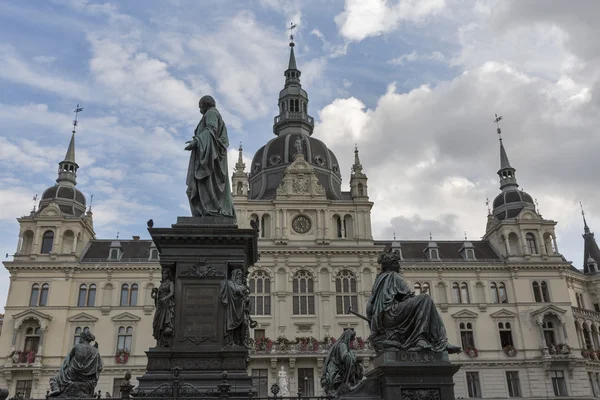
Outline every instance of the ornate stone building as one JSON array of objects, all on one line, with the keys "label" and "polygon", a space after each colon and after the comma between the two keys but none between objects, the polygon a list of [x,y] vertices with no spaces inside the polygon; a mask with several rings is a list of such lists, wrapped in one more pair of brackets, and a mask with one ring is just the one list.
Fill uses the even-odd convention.
[{"label": "ornate stone building", "polygon": [[[356,350],[367,368],[373,353],[366,344],[369,333],[366,322],[348,312],[349,307],[362,315],[377,271],[376,256],[387,244],[401,251],[403,262],[402,274],[416,292],[432,296],[440,311],[451,342],[462,346],[466,351],[450,358],[463,366],[455,377],[456,397],[505,399],[515,397],[538,399],[557,397],[582,399],[600,396],[599,379],[600,280],[598,272],[600,250],[586,222],[584,226],[583,272],[572,266],[560,254],[554,231],[556,222],[542,217],[530,195],[518,189],[514,168],[510,165],[504,145],[500,142],[500,191],[488,216],[485,236],[479,241],[373,240],[367,180],[356,149],[348,191],[343,188],[338,160],[326,144],[311,136],[315,121],[308,113],[308,94],[302,89],[292,43],[284,87],[279,96],[279,113],[274,120],[274,138],[257,151],[247,174],[241,153],[231,180],[239,226],[249,228],[251,220],[258,222],[260,262],[252,268],[248,279],[252,292],[252,315],[259,325],[253,330],[254,345],[248,370],[259,394],[265,394],[282,367],[288,376],[290,393],[319,394],[319,377],[329,343],[346,329],[357,331]],[[57,184],[45,190],[37,210],[19,219],[19,241],[12,261],[4,262],[11,279],[0,343],[0,385],[29,396],[42,397],[63,358],[85,327],[93,330],[106,366],[97,387],[104,395],[117,396],[120,378],[129,370],[135,376],[142,376],[146,363],[144,351],[155,344],[151,334],[153,303],[149,293],[160,282],[159,255],[152,242],[138,238],[108,240],[95,238],[92,210],[86,210],[86,198],[75,188],[78,169],[73,136],[64,160],[59,163]]]}]

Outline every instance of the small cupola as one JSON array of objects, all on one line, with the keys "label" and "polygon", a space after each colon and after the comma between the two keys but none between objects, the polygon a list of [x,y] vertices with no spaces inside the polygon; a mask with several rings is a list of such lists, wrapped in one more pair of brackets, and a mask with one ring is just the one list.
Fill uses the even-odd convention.
[{"label": "small cupola", "polygon": [[117,261],[121,259],[123,252],[122,246],[120,241],[119,241],[117,237],[117,240],[111,242],[109,249],[108,260],[111,261]]},{"label": "small cupola", "polygon": [[586,263],[587,269],[587,273],[591,274],[595,274],[598,273],[598,265],[596,261],[590,256],[588,256]]},{"label": "small cupola", "polygon": [[391,244],[391,248],[392,252],[396,252],[399,254],[400,258],[400,260],[403,260],[402,248],[401,244],[396,238],[396,234],[394,231],[394,239],[392,243]]}]

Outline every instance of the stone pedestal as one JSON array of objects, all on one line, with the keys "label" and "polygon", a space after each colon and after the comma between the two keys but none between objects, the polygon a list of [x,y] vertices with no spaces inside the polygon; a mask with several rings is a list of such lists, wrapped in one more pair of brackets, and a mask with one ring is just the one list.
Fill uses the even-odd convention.
[{"label": "stone pedestal", "polygon": [[460,367],[449,363],[447,353],[419,352],[394,352],[390,351],[381,354],[373,360],[373,369],[367,373],[367,378],[352,391],[338,394],[340,399],[382,400],[454,400],[454,386],[453,377]]},{"label": "stone pedestal", "polygon": [[228,278],[235,268],[245,271],[258,260],[257,243],[257,232],[252,229],[239,229],[232,218],[209,217],[205,218],[179,217],[177,223],[170,228],[150,228],[149,232],[160,254],[161,267],[171,269],[175,287],[175,314],[174,331],[168,347],[153,347],[146,352],[148,358],[147,371],[139,380],[139,389],[148,395],[161,385],[168,387],[174,368],[179,368],[182,381],[193,386],[200,391],[216,390],[222,379],[222,372],[227,370],[227,379],[231,387],[231,394],[247,395],[252,386],[251,379],[247,374],[248,351],[245,347],[227,345],[225,334],[225,310],[221,303],[220,295],[222,282]]}]

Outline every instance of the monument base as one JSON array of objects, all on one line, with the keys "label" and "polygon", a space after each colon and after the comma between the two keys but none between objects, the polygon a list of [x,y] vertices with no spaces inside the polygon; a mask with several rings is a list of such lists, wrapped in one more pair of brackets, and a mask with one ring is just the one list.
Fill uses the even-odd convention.
[{"label": "monument base", "polygon": [[248,351],[244,346],[232,345],[226,333],[226,314],[222,299],[222,289],[234,270],[240,270],[245,274],[258,258],[256,229],[239,229],[233,217],[177,217],[177,223],[168,228],[149,228],[149,232],[160,254],[160,264],[173,278],[174,308],[173,333],[146,352],[148,360],[146,373],[138,378],[139,384],[136,392],[139,396],[158,397],[170,397],[164,393],[176,393],[183,390],[181,397],[200,397],[208,392],[213,393],[223,387],[226,375],[227,392],[234,396],[247,396],[252,387],[252,379],[247,373]]},{"label": "monument base", "polygon": [[454,384],[453,377],[460,367],[449,362],[447,353],[387,351],[381,354],[373,360],[373,369],[366,374],[367,379],[364,380],[352,390],[341,388],[338,393],[338,399],[372,400],[454,400]]}]

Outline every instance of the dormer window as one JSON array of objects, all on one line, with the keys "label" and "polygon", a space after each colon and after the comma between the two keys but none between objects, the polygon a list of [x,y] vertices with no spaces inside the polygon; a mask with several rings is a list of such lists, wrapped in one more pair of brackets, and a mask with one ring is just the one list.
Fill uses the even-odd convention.
[{"label": "dormer window", "polygon": [[108,260],[113,261],[117,261],[121,259],[123,252],[120,241],[112,241],[109,248]]},{"label": "dormer window", "polygon": [[112,260],[118,260],[119,256],[119,250],[117,249],[111,249],[110,253],[110,257],[108,257]]},{"label": "dormer window", "polygon": [[430,241],[427,247],[424,251],[426,255],[427,258],[432,261],[440,261],[440,257],[439,250],[437,243],[435,242]]},{"label": "dormer window", "polygon": [[156,249],[151,249],[150,251],[150,255],[149,259],[152,260],[158,260],[158,250]]},{"label": "dormer window", "polygon": [[476,260],[475,254],[475,250],[473,245],[471,242],[465,241],[467,242],[464,242],[460,250],[459,251],[462,256],[465,260]]}]

